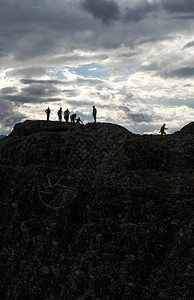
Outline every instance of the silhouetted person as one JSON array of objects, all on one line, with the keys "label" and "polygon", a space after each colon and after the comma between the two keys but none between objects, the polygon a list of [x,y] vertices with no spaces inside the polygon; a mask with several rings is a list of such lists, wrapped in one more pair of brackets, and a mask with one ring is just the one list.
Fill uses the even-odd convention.
[{"label": "silhouetted person", "polygon": [[70,116],[71,122],[71,123],[75,123],[75,121],[77,114],[73,114]]},{"label": "silhouetted person", "polygon": [[161,135],[165,134],[166,136],[166,132],[163,130],[165,130],[169,129],[165,127],[166,125],[167,124],[163,124],[161,127],[159,133],[160,131]]},{"label": "silhouetted person", "polygon": [[95,106],[93,106],[93,114],[94,122],[96,122],[97,108],[96,110]]},{"label": "silhouetted person", "polygon": [[47,121],[49,121],[50,114],[51,112],[49,106],[45,111],[45,112],[47,115]]},{"label": "silhouetted person", "polygon": [[62,109],[61,107],[58,111],[59,122],[60,121],[62,121]]},{"label": "silhouetted person", "polygon": [[83,123],[80,118],[79,116],[77,119],[77,123],[80,124],[80,122]]},{"label": "silhouetted person", "polygon": [[67,123],[69,120],[69,116],[70,112],[68,109],[65,111],[64,112],[64,118]]}]

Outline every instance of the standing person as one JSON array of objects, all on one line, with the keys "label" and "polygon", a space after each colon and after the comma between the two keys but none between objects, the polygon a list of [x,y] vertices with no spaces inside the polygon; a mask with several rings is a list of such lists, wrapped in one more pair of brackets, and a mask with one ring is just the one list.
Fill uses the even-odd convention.
[{"label": "standing person", "polygon": [[69,116],[70,112],[68,109],[65,111],[64,112],[64,118],[67,123],[69,120]]},{"label": "standing person", "polygon": [[60,121],[62,121],[62,109],[61,107],[58,111],[59,122]]},{"label": "standing person", "polygon": [[161,135],[165,134],[166,136],[166,132],[163,130],[165,130],[169,129],[165,127],[166,125],[167,124],[163,124],[160,129],[159,133],[161,133]]},{"label": "standing person", "polygon": [[75,121],[77,114],[73,114],[70,116],[71,122],[71,123],[75,123]]},{"label": "standing person", "polygon": [[47,115],[47,121],[49,121],[50,114],[51,112],[49,106],[45,111],[45,112]]},{"label": "standing person", "polygon": [[95,106],[93,106],[93,116],[95,124],[96,122],[97,108],[96,110]]}]

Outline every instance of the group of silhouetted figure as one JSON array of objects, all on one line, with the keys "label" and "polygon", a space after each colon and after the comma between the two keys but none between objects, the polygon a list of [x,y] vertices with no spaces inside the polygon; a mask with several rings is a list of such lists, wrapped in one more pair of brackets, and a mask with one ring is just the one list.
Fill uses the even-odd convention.
[{"label": "group of silhouetted figure", "polygon": [[[66,109],[63,114],[62,109],[63,108],[60,108],[57,113],[58,117],[58,120],[61,121],[62,121],[62,115],[64,115],[64,119],[66,123],[69,122],[69,118],[71,123],[79,123],[77,124],[83,123],[81,119],[80,118],[79,116],[78,118],[76,113],[74,113],[70,115],[70,111],[67,109]],[[93,106],[92,115],[94,119],[95,124],[96,122],[96,120],[97,110],[95,106]],[[51,112],[50,108],[48,107],[45,111],[45,112],[47,115],[47,121],[49,121]]]},{"label": "group of silhouetted figure", "polygon": [[[80,118],[79,116],[78,118],[76,113],[74,113],[70,115],[70,112],[67,108],[64,112],[64,119],[66,123],[69,122],[69,118],[71,123],[79,123],[77,124],[83,123]],[[159,133],[161,133],[161,135],[166,135],[166,134],[165,130],[169,129],[165,127],[166,125],[167,124],[163,124],[160,129]],[[96,120],[97,110],[95,106],[93,106],[92,114],[95,124],[96,122]],[[62,108],[60,108],[57,113],[59,121],[62,121]],[[45,112],[47,115],[47,121],[49,121],[51,111],[49,107],[45,110]]]}]

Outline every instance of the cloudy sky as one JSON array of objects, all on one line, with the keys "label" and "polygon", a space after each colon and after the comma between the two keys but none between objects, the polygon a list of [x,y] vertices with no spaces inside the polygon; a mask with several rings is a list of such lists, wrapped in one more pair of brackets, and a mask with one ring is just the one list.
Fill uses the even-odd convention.
[{"label": "cloudy sky", "polygon": [[119,124],[136,133],[157,133],[162,124],[166,122],[169,134],[178,130],[188,123],[194,120],[194,0],[37,0],[0,0],[0,134],[8,134],[16,123],[29,119],[33,120],[46,119],[45,109],[49,106],[51,110],[51,120],[57,120],[57,110],[61,107],[78,114],[85,123],[92,122],[92,105],[96,106],[98,111],[97,122],[109,122]]}]

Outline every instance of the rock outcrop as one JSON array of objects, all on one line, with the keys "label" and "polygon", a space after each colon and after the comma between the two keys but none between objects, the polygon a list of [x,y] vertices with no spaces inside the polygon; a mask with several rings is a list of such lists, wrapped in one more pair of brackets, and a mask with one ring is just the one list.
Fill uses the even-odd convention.
[{"label": "rock outcrop", "polygon": [[135,135],[119,125],[100,123],[93,123],[85,125],[42,121],[27,121],[16,125],[10,136],[0,139],[0,167],[1,233],[2,246],[0,255],[2,279],[1,284],[1,294],[4,300],[29,299],[103,300],[130,299],[184,300],[194,299],[194,254],[194,209],[194,123],[189,124],[175,134],[163,136],[157,135]]}]

